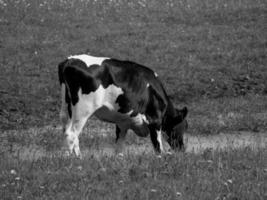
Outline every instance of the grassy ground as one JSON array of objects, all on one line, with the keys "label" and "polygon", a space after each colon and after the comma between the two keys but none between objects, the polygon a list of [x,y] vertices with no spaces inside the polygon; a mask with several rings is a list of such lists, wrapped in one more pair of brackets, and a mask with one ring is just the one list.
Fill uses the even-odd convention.
[{"label": "grassy ground", "polygon": [[[253,135],[250,133],[248,138],[242,139],[241,135],[234,136],[241,139],[241,143],[236,146],[233,140],[219,136],[217,142],[205,136],[192,138],[187,134],[187,152],[170,155],[163,155],[161,159],[155,156],[149,138],[141,139],[130,133],[127,137],[123,158],[114,152],[116,147],[113,126],[92,120],[89,127],[81,137],[81,149],[84,156],[82,160],[70,157],[64,157],[60,151],[62,139],[60,129],[53,127],[33,128],[21,130],[4,131],[1,136],[0,161],[0,195],[4,200],[13,199],[134,199],[179,199],[186,200],[191,199],[216,200],[253,200],[266,198],[267,165],[266,160],[267,151],[266,144],[267,138],[265,133],[258,137],[259,132]],[[216,148],[221,143],[226,146],[222,149]],[[216,147],[209,146],[212,141]],[[255,139],[255,144],[251,141]],[[196,141],[201,144],[196,145]]]},{"label": "grassy ground", "polygon": [[[97,56],[106,56],[132,60],[151,67],[158,73],[171,97],[177,106],[188,105],[190,112],[188,117],[189,127],[188,133],[192,135],[215,135],[222,132],[233,133],[237,131],[245,131],[267,133],[267,39],[266,35],[267,9],[265,0],[165,0],[111,1],[97,0],[45,0],[0,0],[0,143],[0,195],[5,199],[93,199],[159,199],[266,199],[266,147],[256,151],[251,148],[231,149],[225,151],[209,150],[199,154],[188,153],[169,156],[158,159],[151,153],[140,155],[127,154],[124,158],[100,156],[87,157],[82,160],[54,156],[41,157],[36,160],[26,159],[12,152],[16,146],[23,147],[40,147],[53,151],[57,149],[62,136],[54,127],[59,125],[60,90],[57,75],[57,64],[69,55],[87,52]],[[114,138],[114,127],[94,120],[88,127],[90,131],[99,133],[112,132]],[[107,139],[83,136],[82,146],[92,144],[96,148]],[[143,145],[144,141],[133,138],[131,142]],[[47,124],[49,128],[43,129]]]},{"label": "grassy ground", "polygon": [[124,157],[114,156],[94,156],[86,157],[82,160],[78,160],[71,158],[65,158],[56,156],[42,157],[35,160],[27,159],[23,159],[19,156],[10,156],[11,154],[1,155],[1,159],[6,161],[0,163],[1,172],[0,181],[0,194],[2,199],[113,199],[182,199],[186,200],[191,199],[207,200],[208,199],[253,200],[266,198],[266,181],[267,176],[266,167],[266,148],[255,151],[250,148],[243,149],[229,149],[226,151],[206,151],[202,154],[184,153],[158,158],[152,154],[135,155],[131,154],[125,154]]}]

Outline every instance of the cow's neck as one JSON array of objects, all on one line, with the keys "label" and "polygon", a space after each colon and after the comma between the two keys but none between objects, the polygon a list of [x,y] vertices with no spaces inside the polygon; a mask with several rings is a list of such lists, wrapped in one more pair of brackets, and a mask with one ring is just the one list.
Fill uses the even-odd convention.
[{"label": "cow's neck", "polygon": [[175,113],[176,115],[175,110],[175,109],[172,102],[171,103],[170,99],[168,99],[168,103],[167,108],[165,115],[167,115],[169,117],[175,117]]}]

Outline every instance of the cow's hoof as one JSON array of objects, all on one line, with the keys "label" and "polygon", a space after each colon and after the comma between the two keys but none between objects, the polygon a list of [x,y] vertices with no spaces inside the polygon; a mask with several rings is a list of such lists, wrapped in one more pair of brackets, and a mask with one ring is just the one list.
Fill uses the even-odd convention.
[{"label": "cow's hoof", "polygon": [[75,156],[79,159],[82,159],[83,157],[81,153]]},{"label": "cow's hoof", "polygon": [[82,154],[78,148],[78,150],[76,149],[75,148],[74,152],[73,156],[74,154],[76,158],[82,159]]}]

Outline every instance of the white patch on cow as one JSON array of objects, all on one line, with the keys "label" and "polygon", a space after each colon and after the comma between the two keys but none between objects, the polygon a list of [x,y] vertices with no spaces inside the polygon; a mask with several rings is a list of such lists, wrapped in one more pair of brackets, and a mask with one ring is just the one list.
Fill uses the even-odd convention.
[{"label": "white patch on cow", "polygon": [[141,116],[144,122],[148,124],[149,123],[145,115],[142,114]]},{"label": "white patch on cow", "polygon": [[96,57],[85,54],[83,54],[79,55],[69,56],[68,59],[78,59],[84,62],[87,66],[87,67],[91,67],[90,66],[95,64],[97,65],[101,65],[104,60],[108,59],[110,58],[104,57]]},{"label": "white patch on cow", "polygon": [[155,77],[158,77],[158,75],[155,71],[154,73]]},{"label": "white patch on cow", "polygon": [[130,112],[124,113],[127,115],[131,115],[133,112],[133,110],[128,111]]},{"label": "white patch on cow", "polygon": [[80,112],[79,115],[83,115],[84,112],[93,114],[95,111],[102,107],[106,107],[109,110],[117,111],[120,107],[116,104],[116,100],[119,95],[123,93],[122,89],[112,84],[105,88],[104,89],[102,85],[99,86],[97,90],[88,94],[82,94],[81,89],[78,92],[79,101],[78,102],[75,106],[79,106],[78,111]]},{"label": "white patch on cow", "polygon": [[131,117],[131,119],[134,125],[139,126],[143,125],[144,123],[144,122],[148,124],[148,121],[145,115],[138,113],[135,117]]},{"label": "white patch on cow", "polygon": [[127,128],[125,129],[131,129],[138,135],[143,137],[148,135],[149,131],[148,126],[148,121],[145,115],[140,113],[139,112],[136,116],[132,117],[131,117],[121,125]]},{"label": "white patch on cow", "polygon": [[161,130],[156,130],[157,136],[157,140],[159,143],[160,147],[160,151],[163,152],[163,148],[162,139],[162,134]]}]

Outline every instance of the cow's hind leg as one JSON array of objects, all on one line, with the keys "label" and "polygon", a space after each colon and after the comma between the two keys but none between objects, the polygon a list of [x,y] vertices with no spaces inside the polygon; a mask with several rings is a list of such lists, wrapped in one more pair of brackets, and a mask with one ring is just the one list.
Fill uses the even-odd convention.
[{"label": "cow's hind leg", "polygon": [[71,121],[71,125],[67,128],[66,132],[65,132],[67,136],[66,139],[67,146],[70,153],[74,152],[76,156],[81,157],[81,154],[79,146],[79,135],[81,132],[88,118],[89,117],[82,117],[84,118],[76,119],[72,119]]},{"label": "cow's hind leg", "polygon": [[81,157],[81,154],[79,146],[79,136],[87,120],[87,119],[94,113],[89,111],[85,108],[80,107],[78,102],[78,104],[77,105],[72,107],[72,111],[73,111],[70,125],[69,125],[65,133],[67,137],[66,138],[66,142],[68,149],[70,153],[74,152],[76,156]]}]

